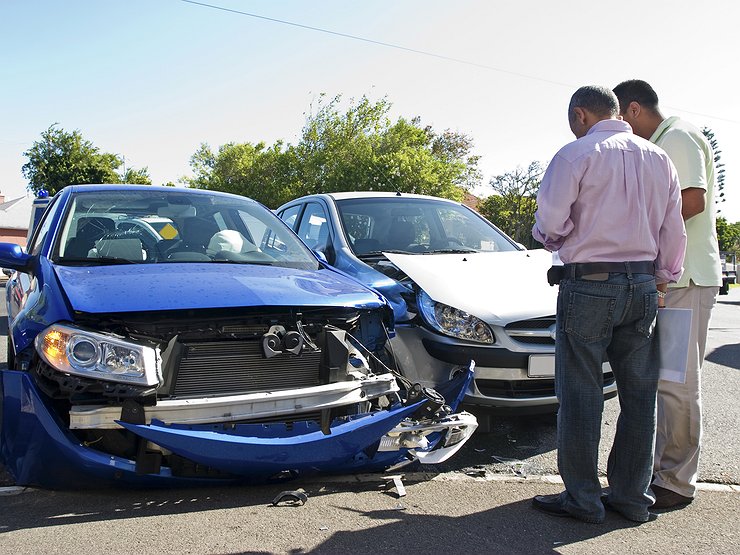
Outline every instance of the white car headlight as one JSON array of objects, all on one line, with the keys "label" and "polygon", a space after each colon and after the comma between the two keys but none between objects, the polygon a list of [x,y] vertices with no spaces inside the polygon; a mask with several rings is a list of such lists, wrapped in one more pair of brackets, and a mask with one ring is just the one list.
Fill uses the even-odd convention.
[{"label": "white car headlight", "polygon": [[494,335],[489,326],[482,320],[466,312],[442,303],[434,301],[426,292],[420,291],[418,298],[418,304],[421,313],[427,323],[442,333],[463,339],[483,343],[490,344],[494,343]]},{"label": "white car headlight", "polygon": [[156,349],[112,336],[83,330],[55,323],[35,338],[35,348],[45,362],[60,372],[102,380],[149,386],[157,385],[159,381],[157,372],[158,354]]}]

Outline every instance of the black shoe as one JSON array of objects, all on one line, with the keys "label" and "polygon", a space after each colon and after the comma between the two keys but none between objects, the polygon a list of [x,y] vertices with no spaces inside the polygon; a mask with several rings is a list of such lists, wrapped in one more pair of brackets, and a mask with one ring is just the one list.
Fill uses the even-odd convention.
[{"label": "black shoe", "polygon": [[630,515],[624,513],[612,505],[608,500],[608,495],[601,495],[601,501],[605,508],[605,509],[619,514],[626,519],[635,522],[642,523],[647,522],[651,522],[657,520],[658,516],[657,514],[650,512],[645,516],[641,516],[637,517]]},{"label": "black shoe", "polygon": [[566,517],[572,517],[571,513],[567,512],[562,506],[559,494],[554,494],[552,495],[541,495],[535,496],[532,500],[532,504],[534,508],[553,516]]},{"label": "black shoe", "polygon": [[684,496],[673,491],[656,485],[652,485],[651,488],[656,498],[656,500],[650,509],[660,510],[667,509],[679,509],[685,507],[693,501],[693,498]]},{"label": "black shoe", "polygon": [[603,522],[603,519],[581,515],[572,514],[564,509],[559,494],[554,494],[550,495],[541,495],[535,496],[532,500],[532,504],[534,508],[552,516],[573,518],[584,522],[598,524]]}]

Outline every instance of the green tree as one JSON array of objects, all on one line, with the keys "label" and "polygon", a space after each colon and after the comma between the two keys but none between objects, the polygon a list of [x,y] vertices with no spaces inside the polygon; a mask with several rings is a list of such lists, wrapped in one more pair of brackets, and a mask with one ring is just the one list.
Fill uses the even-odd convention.
[{"label": "green tree", "polygon": [[84,139],[78,131],[66,132],[54,124],[41,134],[41,140],[36,142],[23,154],[28,158],[28,162],[22,166],[22,173],[29,181],[29,188],[35,192],[44,189],[52,195],[69,184],[109,183],[120,181],[116,171],[123,161],[114,154],[102,153],[91,142]]},{"label": "green tree", "polygon": [[53,124],[45,131],[41,133],[41,140],[36,142],[23,154],[28,158],[28,162],[22,166],[22,173],[29,181],[28,188],[35,192],[45,189],[51,196],[69,184],[111,183],[136,183],[151,184],[147,168],[139,169],[127,168],[121,175],[116,172],[123,163],[122,158],[115,154],[101,152],[93,143],[83,138],[78,130],[67,132]]},{"label": "green tree", "polygon": [[327,101],[322,95],[317,111],[308,115],[299,140],[295,146],[279,141],[269,148],[263,143],[231,143],[221,146],[216,154],[204,143],[189,161],[195,175],[185,181],[192,187],[222,190],[249,196],[273,208],[289,200],[306,194],[355,190],[396,191],[427,194],[462,200],[463,188],[474,186],[481,178],[477,169],[478,157],[472,154],[472,141],[464,134],[448,131],[438,134],[429,127],[423,127],[418,118],[408,120],[402,117],[393,123],[388,116],[391,105],[387,99],[374,102],[365,97],[351,103],[346,111],[340,111],[340,96]]},{"label": "green tree", "polygon": [[151,185],[152,182],[148,172],[148,168],[145,167],[140,169],[128,168],[119,176],[121,183],[132,184],[140,184]]},{"label": "green tree", "polygon": [[481,214],[498,226],[516,241],[530,248],[542,247],[534,239],[531,234],[531,229],[535,222],[536,198],[544,171],[542,162],[532,161],[527,168],[518,167],[513,171],[493,177],[489,183],[493,189],[494,193],[481,201],[478,208]]},{"label": "green tree", "polygon": [[720,251],[734,252],[736,253],[740,252],[740,222],[730,223],[723,217],[718,217],[716,223],[719,247]]}]

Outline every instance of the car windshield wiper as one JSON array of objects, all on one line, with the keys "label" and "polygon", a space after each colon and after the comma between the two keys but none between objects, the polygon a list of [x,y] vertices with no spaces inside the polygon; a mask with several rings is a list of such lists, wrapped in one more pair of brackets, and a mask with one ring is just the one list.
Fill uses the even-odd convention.
[{"label": "car windshield wiper", "polygon": [[128,264],[141,264],[147,262],[144,260],[134,260],[126,258],[118,257],[103,256],[90,259],[88,259],[94,263],[99,261],[105,264],[119,264],[123,265]]},{"label": "car windshield wiper", "polygon": [[447,254],[462,254],[480,252],[476,249],[470,248],[446,248],[442,249],[437,249],[429,251],[426,251],[420,254],[438,254],[442,253]]},{"label": "car windshield wiper", "polygon": [[421,253],[412,252],[404,250],[385,249],[372,251],[366,253],[358,254],[357,257],[359,258],[377,256],[381,256],[385,253],[398,254],[419,254]]},{"label": "car windshield wiper", "polygon": [[277,264],[273,261],[246,260],[217,259],[215,259],[210,263],[229,264],[250,265],[254,265],[273,266]]},{"label": "car windshield wiper", "polygon": [[86,265],[106,265],[117,264],[121,265],[130,264],[140,264],[148,262],[144,260],[133,260],[125,258],[113,257],[98,257],[92,258],[70,257],[63,257],[58,259],[56,263],[63,264]]}]

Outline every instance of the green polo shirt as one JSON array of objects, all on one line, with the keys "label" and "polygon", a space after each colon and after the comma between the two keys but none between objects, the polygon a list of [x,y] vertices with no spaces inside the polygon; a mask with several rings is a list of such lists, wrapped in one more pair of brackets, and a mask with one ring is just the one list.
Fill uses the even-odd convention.
[{"label": "green polo shirt", "polygon": [[691,124],[676,117],[669,117],[662,122],[650,138],[652,142],[666,151],[677,170],[681,189],[700,188],[705,191],[706,209],[686,221],[687,244],[683,275],[675,287],[686,287],[691,282],[700,286],[721,286],[722,279],[716,227],[715,192],[716,188],[714,158],[711,146],[700,130]]}]

